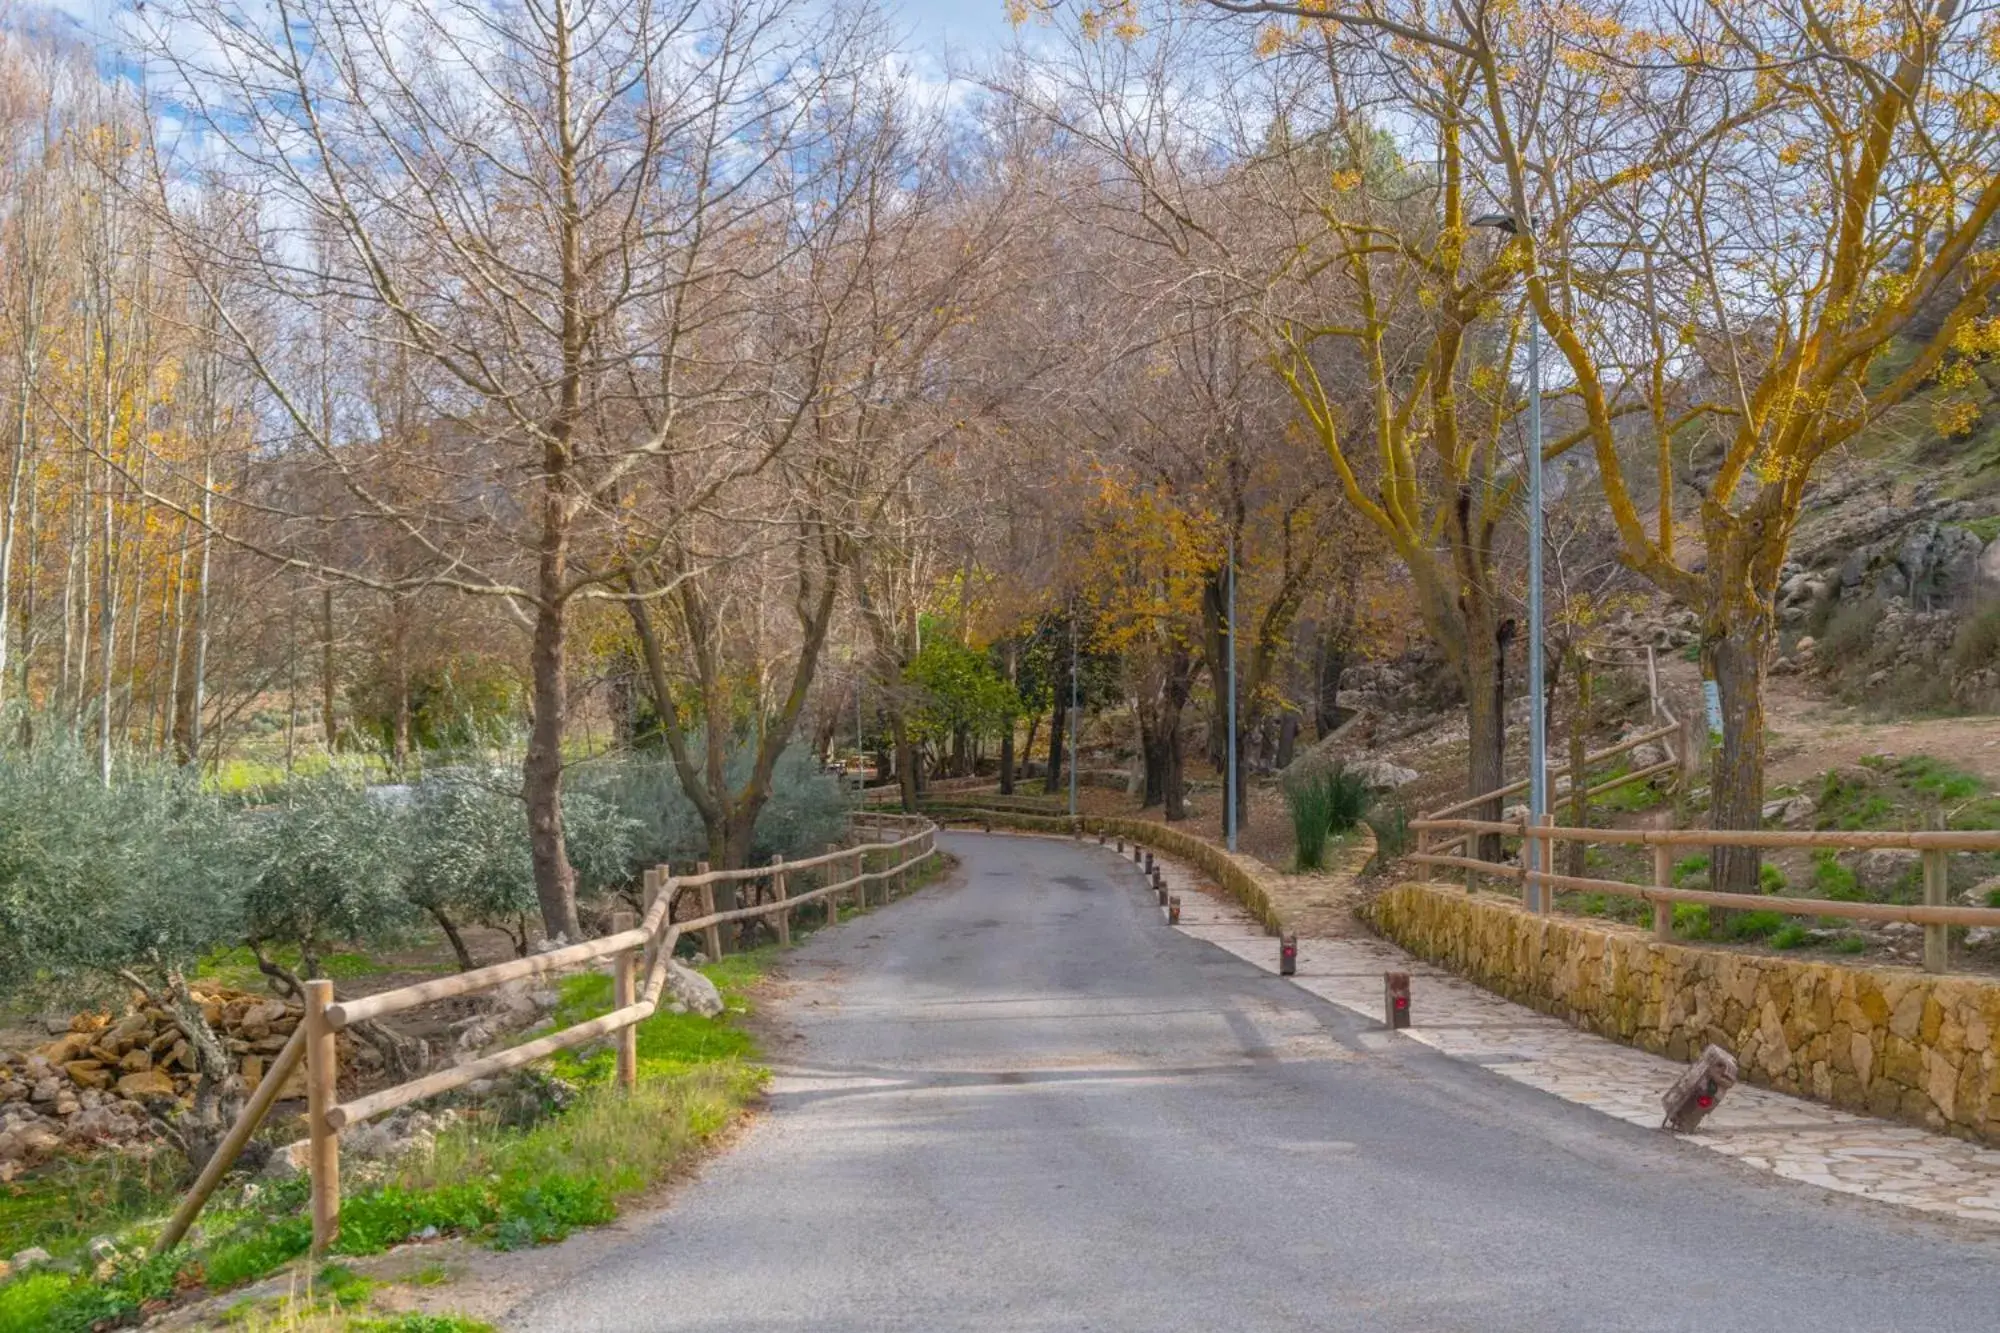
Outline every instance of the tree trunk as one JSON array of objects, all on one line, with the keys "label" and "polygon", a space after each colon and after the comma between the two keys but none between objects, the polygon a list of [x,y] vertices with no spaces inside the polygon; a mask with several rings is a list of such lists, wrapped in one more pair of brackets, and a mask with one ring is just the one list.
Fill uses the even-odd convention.
[{"label": "tree trunk", "polygon": [[1289,767],[1293,760],[1299,727],[1299,721],[1296,713],[1287,712],[1281,720],[1279,735],[1274,763],[1275,768],[1281,771]]},{"label": "tree trunk", "polygon": [[337,680],[333,590],[330,586],[322,590],[321,625],[322,652],[321,677],[321,709],[324,744],[330,754],[337,749],[339,740],[336,710]]},{"label": "tree trunk", "polygon": [[[582,938],[576,910],[574,874],[567,860],[561,805],[563,761],[561,750],[566,708],[565,635],[562,607],[544,602],[538,606],[531,649],[532,723],[524,771],[524,795],[527,809],[536,892],[547,934],[575,943]],[[545,590],[561,582],[562,544],[556,543],[556,550],[543,552]]]},{"label": "tree trunk", "polygon": [[[1765,723],[1762,696],[1765,666],[1771,647],[1773,619],[1768,600],[1759,599],[1761,604],[1753,608],[1740,605],[1705,633],[1703,657],[1718,686],[1724,733],[1712,761],[1710,828],[1753,830],[1761,826],[1765,754]],[[1711,856],[1711,885],[1720,892],[1759,893],[1760,853],[1756,848],[1715,847]]]},{"label": "tree trunk", "polygon": [[1146,706],[1143,701],[1138,713],[1144,779],[1142,801],[1142,810],[1163,804],[1165,800],[1167,757],[1165,739],[1161,732],[1158,705]]},{"label": "tree trunk", "polygon": [[412,745],[412,722],[409,657],[408,648],[409,612],[407,596],[397,594],[392,596],[391,608],[390,643],[392,703],[391,746],[393,764],[399,774],[406,773]]},{"label": "tree trunk", "polygon": [[1314,718],[1316,738],[1324,738],[1340,725],[1338,694],[1347,654],[1344,647],[1333,633],[1322,631],[1318,639],[1315,678],[1315,709]]},{"label": "tree trunk", "polygon": [[476,965],[456,925],[442,909],[433,907],[428,910],[445,934],[453,950],[457,964],[461,972],[468,972],[475,969]]},{"label": "tree trunk", "polygon": [[[1467,797],[1474,797],[1494,791],[1504,784],[1506,725],[1505,700],[1505,652],[1514,629],[1511,620],[1489,631],[1475,619],[1467,627],[1467,655],[1465,673],[1469,737]],[[1501,860],[1502,842],[1499,834],[1485,834],[1476,838],[1476,858],[1489,861]],[[1473,819],[1497,821],[1502,815],[1502,800],[1495,796],[1470,812]]]},{"label": "tree trunk", "polygon": [[[1588,779],[1585,770],[1588,731],[1591,724],[1592,703],[1590,674],[1587,662],[1579,654],[1574,665],[1576,684],[1576,703],[1569,734],[1569,753],[1570,809],[1568,818],[1571,827],[1586,828],[1589,820]],[[1563,843],[1561,873],[1578,877],[1585,875],[1587,847],[1581,840]]]},{"label": "tree trunk", "polygon": [[1056,794],[1061,790],[1067,708],[1066,696],[1059,688],[1052,716],[1052,723],[1049,744],[1049,762],[1044,784],[1044,794]]},{"label": "tree trunk", "polygon": [[[1014,795],[1015,772],[1015,718],[1009,717],[1005,722],[1001,740],[999,782],[1000,795]],[[1006,677],[1010,686],[1018,686],[1018,649],[1016,641],[1010,638],[1007,642],[1005,652]]]},{"label": "tree trunk", "polygon": [[1184,821],[1187,817],[1185,777],[1185,747],[1178,713],[1176,713],[1173,725],[1167,729],[1164,738],[1163,804],[1165,817],[1170,822]]},{"label": "tree trunk", "polygon": [[1020,753],[1028,758],[1030,770],[1032,766],[1032,757],[1042,715],[1038,712],[1030,717],[1028,729]]},{"label": "tree trunk", "polygon": [[915,813],[918,803],[917,758],[916,749],[910,734],[907,721],[898,708],[892,714],[891,729],[895,752],[894,761],[901,793],[902,808],[906,812]]}]

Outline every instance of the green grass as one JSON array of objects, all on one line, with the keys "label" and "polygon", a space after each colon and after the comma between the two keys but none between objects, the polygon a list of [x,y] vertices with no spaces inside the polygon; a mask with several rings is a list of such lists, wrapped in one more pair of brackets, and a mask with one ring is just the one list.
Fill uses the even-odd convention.
[{"label": "green grass", "polygon": [[[373,1254],[431,1228],[507,1250],[560,1239],[577,1227],[610,1222],[622,1200],[650,1187],[733,1119],[763,1086],[755,1042],[732,1021],[747,1010],[742,994],[763,973],[765,954],[733,955],[704,970],[723,992],[731,1014],[717,1020],[661,1012],[639,1026],[639,1087],[627,1094],[613,1084],[611,1051],[564,1055],[554,1067],[583,1086],[568,1108],[523,1127],[509,1127],[478,1108],[438,1137],[434,1154],[344,1198],[335,1255]],[[128,1225],[137,1211],[157,1218],[174,1196],[168,1184],[148,1183],[125,1213],[121,1248],[136,1256],[106,1282],[58,1272],[32,1274],[0,1286],[0,1333],[83,1333],[99,1323],[127,1320],[145,1303],[192,1285],[222,1291],[261,1278],[306,1254],[311,1225],[303,1207],[309,1186],[303,1178],[261,1188],[253,1202],[234,1208],[213,1205],[202,1221],[207,1236],[199,1251],[179,1250],[156,1261],[139,1261],[158,1221]],[[30,1243],[109,1231],[107,1211],[80,1203],[65,1212],[49,1186],[15,1199],[12,1234]],[[609,1006],[609,978],[592,974],[566,980],[558,1019],[569,1024]],[[365,1297],[365,1281],[336,1266],[320,1274],[332,1303]],[[349,1321],[327,1327],[430,1333],[473,1327],[465,1324],[414,1324],[406,1322]],[[310,1322],[268,1326],[320,1328]]]},{"label": "green grass", "polygon": [[1787,923],[1771,934],[1767,941],[1771,947],[1782,950],[1790,950],[1805,946],[1812,941],[1808,928],[1796,923]]},{"label": "green grass", "polygon": [[1759,941],[1775,935],[1787,925],[1786,919],[1781,913],[1765,910],[1753,910],[1742,912],[1731,912],[1722,933],[1725,938],[1742,941]]},{"label": "green grass", "polygon": [[147,1157],[111,1152],[81,1159],[60,1158],[0,1188],[0,1258],[37,1245],[60,1257],[81,1247],[90,1237],[170,1207],[178,1198],[184,1168],[178,1155],[165,1151]]},{"label": "green grass", "polygon": [[1986,792],[1986,784],[1977,776],[1927,755],[1915,755],[1903,760],[1895,769],[1896,775],[1913,790],[1941,802],[1962,801]]},{"label": "green grass", "polygon": [[1845,934],[1835,940],[1833,947],[1835,952],[1846,955],[1855,955],[1865,952],[1868,944],[1863,937],[1853,934]]},{"label": "green grass", "polygon": [[[194,978],[237,989],[261,986],[263,979],[257,967],[255,956],[248,947],[239,946],[214,952],[199,963]],[[322,974],[335,981],[356,979],[385,974],[397,970],[358,952],[337,952],[321,955]],[[267,957],[296,973],[302,966],[302,958],[296,945],[279,945],[270,948]]]},{"label": "green grass", "polygon": [[1711,933],[1711,922],[1708,908],[1702,904],[1675,903],[1672,909],[1672,928],[1677,935],[1692,940],[1708,939]]},{"label": "green grass", "polygon": [[1868,895],[1861,888],[1853,871],[1839,861],[1837,853],[1831,848],[1821,848],[1813,853],[1813,889],[1818,896],[1834,901],[1866,901]]},{"label": "green grass", "polygon": [[1983,543],[1989,543],[2000,536],[2000,515],[1989,515],[1982,517],[1963,521],[1955,525],[1964,528],[1980,538]]},{"label": "green grass", "polygon": [[1705,854],[1698,854],[1684,858],[1673,865],[1670,876],[1673,887],[1683,887],[1691,880],[1697,877],[1706,877],[1710,867],[1710,858]]},{"label": "green grass", "polygon": [[1788,887],[1787,879],[1781,867],[1772,862],[1764,861],[1759,864],[1759,891],[1766,895],[1782,895]]}]

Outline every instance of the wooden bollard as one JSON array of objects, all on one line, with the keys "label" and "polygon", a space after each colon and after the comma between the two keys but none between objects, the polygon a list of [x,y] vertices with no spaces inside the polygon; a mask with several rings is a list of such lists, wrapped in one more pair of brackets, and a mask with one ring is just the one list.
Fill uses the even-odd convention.
[{"label": "wooden bollard", "polygon": [[1279,973],[1283,976],[1291,976],[1296,974],[1297,966],[1297,940],[1295,935],[1287,933],[1280,936],[1279,961]]},{"label": "wooden bollard", "polygon": [[[787,877],[784,868],[784,858],[782,854],[775,854],[772,859],[772,877],[775,900],[780,904],[786,904],[789,900]],[[784,905],[776,914],[776,930],[780,946],[789,946],[791,942],[790,907]]]},{"label": "wooden bollard", "polygon": [[1155,869],[1155,857],[1150,849],[1145,852],[1144,863],[1144,867],[1149,874]]},{"label": "wooden bollard", "polygon": [[334,1001],[333,982],[322,978],[305,981],[306,1070],[312,1232],[311,1253],[322,1255],[337,1237],[340,1196],[338,1133],[328,1124],[328,1113],[337,1101],[337,1052],[335,1031],[327,1023],[325,1011]]},{"label": "wooden bollard", "polygon": [[[638,948],[621,951],[614,958],[614,986],[613,1009],[623,1009],[637,1002]],[[636,1045],[636,1025],[628,1024],[616,1032],[616,1075],[619,1086],[628,1091],[636,1087],[637,1058]],[[612,934],[632,930],[638,922],[631,912],[617,912],[612,915],[610,924]]]},{"label": "wooden bollard", "polygon": [[1177,925],[1180,919],[1181,907],[1180,899],[1178,895],[1167,897],[1167,920],[1169,925]]},{"label": "wooden bollard", "polygon": [[1395,1030],[1409,1027],[1411,1002],[1409,974],[1401,972],[1384,972],[1385,993],[1385,1026]]}]

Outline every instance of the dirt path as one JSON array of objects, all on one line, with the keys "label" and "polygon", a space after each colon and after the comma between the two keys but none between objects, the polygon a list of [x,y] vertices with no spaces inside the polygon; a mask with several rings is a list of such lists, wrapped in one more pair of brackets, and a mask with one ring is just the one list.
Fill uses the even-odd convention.
[{"label": "dirt path", "polygon": [[[1767,682],[1765,701],[1769,742],[1766,787],[1807,783],[1830,768],[1853,765],[1866,755],[1930,755],[1977,774],[2000,790],[2000,716],[1985,715],[1901,720],[1873,719],[1863,710],[1821,697],[1795,676],[1772,676]],[[1699,668],[1677,658],[1661,662],[1661,676],[1679,698],[1700,699]]]}]

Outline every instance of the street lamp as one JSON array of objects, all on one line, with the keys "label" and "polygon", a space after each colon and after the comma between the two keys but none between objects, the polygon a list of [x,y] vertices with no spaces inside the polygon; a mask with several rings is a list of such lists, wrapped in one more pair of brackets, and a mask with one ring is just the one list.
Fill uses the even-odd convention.
[{"label": "street lamp", "polygon": [[[1528,615],[1529,623],[1528,666],[1530,709],[1530,823],[1539,828],[1548,810],[1542,587],[1543,505],[1541,395],[1539,367],[1539,321],[1531,312],[1528,351],[1529,397]],[[1491,227],[1512,238],[1520,234],[1519,222],[1509,214],[1487,214],[1471,220],[1471,227]],[[1541,863],[1545,841],[1530,837],[1523,848],[1531,870],[1546,873],[1549,868]],[[1529,883],[1526,896],[1529,909],[1538,911],[1545,886]],[[1571,774],[1573,784],[1581,775]]]},{"label": "street lamp", "polygon": [[1227,669],[1227,728],[1225,798],[1226,803],[1225,824],[1227,850],[1233,854],[1237,851],[1239,810],[1238,769],[1236,613],[1236,559],[1234,525],[1228,532],[1226,614]]}]

